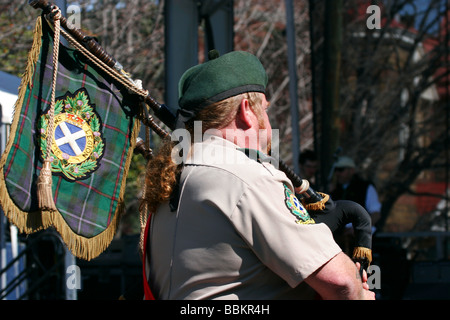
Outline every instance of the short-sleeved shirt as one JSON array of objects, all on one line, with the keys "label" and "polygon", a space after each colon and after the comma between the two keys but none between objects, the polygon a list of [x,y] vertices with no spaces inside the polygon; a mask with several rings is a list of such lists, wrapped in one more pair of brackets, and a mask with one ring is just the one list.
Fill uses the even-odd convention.
[{"label": "short-sleeved shirt", "polygon": [[150,258],[148,278],[154,295],[158,299],[307,299],[314,297],[314,291],[303,281],[311,274],[326,263],[341,251],[327,226],[315,223],[294,196],[292,184],[285,174],[269,163],[260,163],[248,157],[232,143],[219,137],[211,136],[200,143],[194,143],[192,156],[186,162],[181,176],[178,207],[175,211],[171,211],[169,204],[163,204],[152,217],[148,251]]}]

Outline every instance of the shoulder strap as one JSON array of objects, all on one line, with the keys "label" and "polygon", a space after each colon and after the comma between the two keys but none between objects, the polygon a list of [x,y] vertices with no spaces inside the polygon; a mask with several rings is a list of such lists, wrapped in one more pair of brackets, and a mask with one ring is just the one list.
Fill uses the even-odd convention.
[{"label": "shoulder strap", "polygon": [[247,157],[256,161],[260,163],[274,161],[274,158],[265,154],[260,151],[255,149],[243,148],[237,148],[237,150],[243,152]]}]

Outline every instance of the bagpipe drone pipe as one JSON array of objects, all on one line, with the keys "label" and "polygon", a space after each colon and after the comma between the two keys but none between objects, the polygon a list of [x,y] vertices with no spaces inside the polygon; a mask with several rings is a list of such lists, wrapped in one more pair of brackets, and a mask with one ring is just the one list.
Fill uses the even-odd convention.
[{"label": "bagpipe drone pipe", "polygon": [[[69,25],[56,6],[44,0],[32,0],[28,2],[33,8],[42,10],[44,22],[37,23],[34,42],[26,74],[23,78],[12,126],[13,131],[2,159],[0,183],[8,194],[0,196],[0,203],[11,221],[19,225],[20,230],[28,233],[53,225],[62,236],[63,240],[75,256],[88,260],[95,257],[105,250],[114,235],[118,213],[122,204],[126,175],[132,153],[141,152],[147,159],[152,156],[147,142],[138,138],[139,125],[137,119],[162,138],[168,137],[169,133],[156,123],[150,112],[171,130],[175,129],[177,119],[167,106],[159,103],[124,71],[121,65],[102,48],[94,38],[85,35],[80,30]],[[355,202],[341,200],[333,201],[328,195],[312,190],[308,181],[298,177],[283,161],[278,160],[279,167],[292,182],[296,189],[301,189],[300,200],[316,222],[326,224],[334,234],[349,223],[353,224],[355,240],[352,258],[361,264],[361,270],[367,268],[371,261],[371,220],[366,210]],[[73,156],[69,153],[61,153],[48,133],[51,125],[60,126],[59,133],[70,130],[83,137],[85,142],[83,151]],[[10,177],[12,174],[19,175],[27,160],[34,167],[28,183],[27,200],[15,195],[23,192],[24,187],[16,188]],[[89,197],[95,207],[110,207],[101,216],[86,200],[81,209],[79,202],[69,197],[74,194],[79,197]],[[21,133],[26,126],[21,119],[36,123],[33,131]],[[117,101],[116,110],[101,111],[106,102]],[[75,49],[68,49],[59,43],[59,32]],[[21,138],[25,134],[36,136],[33,140]],[[36,115],[26,114],[33,108],[38,109]],[[116,158],[121,160],[120,166],[112,164]],[[109,186],[105,183],[108,179],[113,180]],[[71,75],[57,76],[70,71]],[[115,118],[107,116],[114,111]],[[36,106],[31,104],[36,99]],[[99,198],[92,198],[95,193]]]}]

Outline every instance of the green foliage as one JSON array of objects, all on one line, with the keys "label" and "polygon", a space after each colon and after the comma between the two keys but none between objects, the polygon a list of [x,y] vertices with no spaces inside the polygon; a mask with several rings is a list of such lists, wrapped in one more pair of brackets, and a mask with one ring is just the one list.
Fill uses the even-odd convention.
[{"label": "green foliage", "polygon": [[7,4],[0,4],[0,70],[10,73],[14,75],[21,76],[25,69],[27,61],[28,53],[32,43],[34,26],[37,15],[35,14],[30,14],[30,11],[36,11],[23,1],[14,0],[12,1],[8,1]]}]

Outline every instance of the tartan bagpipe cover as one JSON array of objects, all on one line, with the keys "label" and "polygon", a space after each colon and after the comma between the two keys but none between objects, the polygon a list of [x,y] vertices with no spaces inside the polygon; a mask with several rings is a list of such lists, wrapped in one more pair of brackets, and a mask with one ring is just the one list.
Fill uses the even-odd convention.
[{"label": "tartan bagpipe cover", "polygon": [[140,125],[136,118],[138,98],[116,84],[108,75],[77,51],[60,45],[55,97],[53,142],[51,148],[52,191],[56,210],[39,210],[36,183],[48,150],[45,137],[48,124],[52,86],[53,58],[53,32],[44,17],[39,17],[36,22],[33,45],[29,54],[27,68],[22,78],[8,142],[0,163],[0,203],[7,217],[21,232],[30,233],[53,226],[75,256],[88,260],[96,257],[107,248],[115,234],[123,207],[123,199],[127,174]]}]

